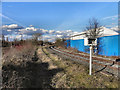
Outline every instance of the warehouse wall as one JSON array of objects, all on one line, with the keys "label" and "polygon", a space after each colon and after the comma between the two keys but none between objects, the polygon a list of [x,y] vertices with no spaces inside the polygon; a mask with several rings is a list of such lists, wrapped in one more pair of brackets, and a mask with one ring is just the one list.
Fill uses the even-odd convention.
[{"label": "warehouse wall", "polygon": [[116,56],[120,55],[118,51],[119,47],[118,49],[118,42],[120,42],[120,38],[119,40],[120,35],[115,35],[113,36],[107,36],[99,38],[100,40],[101,46],[99,46],[103,49],[102,50],[99,54],[101,55],[112,56]]},{"label": "warehouse wall", "polygon": [[[117,38],[120,38],[120,35],[115,35],[113,36],[107,36],[98,38],[99,44],[100,42],[99,49],[100,49],[99,52],[100,55],[112,56],[116,56],[120,55],[119,51],[117,50],[119,49],[118,46],[118,42],[120,42],[120,39]],[[89,49],[89,47],[84,46],[84,39],[79,39],[81,40],[67,40],[67,44],[68,42],[67,47],[70,46],[79,50],[80,51],[89,53],[90,52],[86,49]]]}]

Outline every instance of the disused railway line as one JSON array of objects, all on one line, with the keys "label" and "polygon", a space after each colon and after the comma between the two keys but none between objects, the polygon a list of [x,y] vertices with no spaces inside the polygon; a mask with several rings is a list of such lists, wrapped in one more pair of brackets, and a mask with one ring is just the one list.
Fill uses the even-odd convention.
[{"label": "disused railway line", "polygon": [[[94,56],[92,57],[93,59],[92,64],[93,62],[93,68],[97,70],[98,71],[103,71],[104,73],[104,71],[116,76],[118,76],[118,71],[120,70],[119,66],[120,68],[120,63],[118,62],[114,59],[108,58],[106,58]],[[87,54],[81,53],[75,53],[68,51],[63,50],[56,48],[51,47],[47,48],[52,52],[55,53],[60,56],[64,58],[69,58],[71,60],[76,61],[83,64],[88,65],[89,65],[89,56]]]}]

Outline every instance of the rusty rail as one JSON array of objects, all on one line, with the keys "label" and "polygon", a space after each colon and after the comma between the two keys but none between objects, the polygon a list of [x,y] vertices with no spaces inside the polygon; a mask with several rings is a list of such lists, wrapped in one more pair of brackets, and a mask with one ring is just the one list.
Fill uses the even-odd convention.
[{"label": "rusty rail", "polygon": [[[103,67],[104,69],[104,67],[108,68],[104,70],[108,70],[106,71],[114,74],[118,76],[118,71],[120,70],[119,66],[120,68],[120,63],[118,62],[115,61],[117,60],[105,58],[94,56],[93,57],[93,63],[92,61],[93,65],[96,65],[93,67],[99,67],[100,65],[101,69]],[[85,54],[81,54],[70,52],[56,48],[51,47],[49,48],[59,54],[63,55],[63,56],[71,59],[78,62],[84,62],[89,63],[89,56]]]}]

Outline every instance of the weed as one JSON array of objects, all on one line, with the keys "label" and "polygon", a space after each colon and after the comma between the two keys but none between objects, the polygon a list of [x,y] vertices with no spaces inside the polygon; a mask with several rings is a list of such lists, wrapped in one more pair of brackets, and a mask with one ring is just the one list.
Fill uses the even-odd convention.
[{"label": "weed", "polygon": [[[55,87],[61,87],[61,85],[65,85],[63,86],[69,88],[74,88],[74,87],[78,88],[80,87],[84,88],[82,87],[87,88],[107,88],[105,87],[112,88],[118,88],[118,82],[114,80],[116,80],[116,78],[111,77],[107,77],[103,75],[100,73],[94,73],[91,77],[89,74],[89,67],[87,66],[85,66],[79,63],[72,61],[68,59],[64,59],[54,58],[59,56],[55,55],[56,54],[50,54],[52,53],[48,50],[44,48],[45,54],[46,52],[51,59],[52,59],[53,63],[59,67],[63,68],[64,70],[65,71],[58,74],[60,74],[59,76],[57,75],[53,77],[56,79],[54,82],[58,82],[59,81],[59,85],[56,84]],[[66,75],[66,78],[62,78],[63,75]],[[93,71],[94,72],[95,72],[94,68]],[[60,82],[59,80],[60,78],[61,80]]]}]

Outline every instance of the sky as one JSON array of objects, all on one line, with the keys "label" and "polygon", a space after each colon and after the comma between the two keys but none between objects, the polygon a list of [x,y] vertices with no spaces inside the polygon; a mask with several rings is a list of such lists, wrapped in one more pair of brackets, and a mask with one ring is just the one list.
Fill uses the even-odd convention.
[{"label": "sky", "polygon": [[37,28],[41,28],[47,30],[63,31],[67,30],[71,30],[75,32],[80,32],[84,30],[87,25],[90,18],[95,18],[99,20],[100,24],[104,26],[109,28],[117,26],[118,20],[118,3],[116,2],[3,2],[2,5],[2,14],[1,13],[0,15],[2,15],[2,23],[4,25],[17,24],[20,26],[25,27],[23,28],[30,26],[28,25],[32,25]]}]

